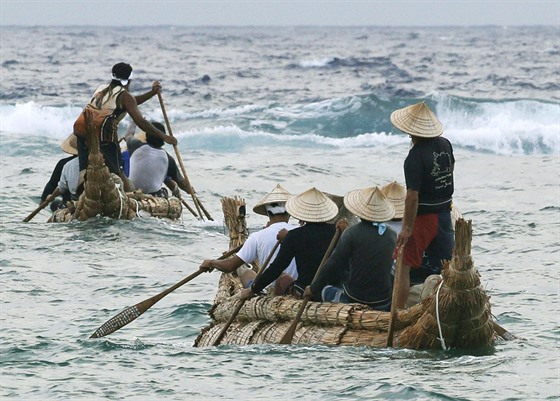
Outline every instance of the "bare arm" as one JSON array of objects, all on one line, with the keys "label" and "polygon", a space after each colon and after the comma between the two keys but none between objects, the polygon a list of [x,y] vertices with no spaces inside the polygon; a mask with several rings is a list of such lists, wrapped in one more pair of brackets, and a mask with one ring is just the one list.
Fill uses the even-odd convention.
[{"label": "bare arm", "polygon": [[161,90],[161,83],[158,81],[154,81],[152,85],[152,89],[149,91],[143,94],[135,96],[136,101],[138,105],[142,104],[153,97],[153,96],[157,95],[158,91]]},{"label": "bare arm", "polygon": [[198,269],[202,269],[208,271],[215,269],[226,273],[230,273],[234,271],[238,268],[244,263],[243,260],[236,255],[232,257],[227,259],[219,260],[215,259],[211,260],[204,260]]},{"label": "bare arm", "polygon": [[401,231],[398,236],[397,241],[397,248],[405,244],[411,235],[412,233],[414,222],[417,214],[419,198],[419,193],[420,192],[408,189],[405,202],[405,209],[403,219],[403,223]]},{"label": "bare arm", "polygon": [[125,91],[121,96],[121,100],[122,106],[128,113],[132,119],[135,124],[142,130],[147,133],[151,134],[160,138],[166,142],[173,145],[178,144],[175,138],[160,131],[156,128],[148,121],[145,119],[139,110],[136,98],[129,93]]}]

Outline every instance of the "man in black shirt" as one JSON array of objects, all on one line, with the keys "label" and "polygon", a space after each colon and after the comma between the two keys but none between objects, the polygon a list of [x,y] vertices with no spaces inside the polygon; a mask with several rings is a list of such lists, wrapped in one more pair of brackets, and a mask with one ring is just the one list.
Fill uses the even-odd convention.
[{"label": "man in black shirt", "polygon": [[422,276],[420,269],[424,254],[440,265],[426,273],[426,277],[441,268],[441,260],[451,259],[454,242],[454,234],[450,216],[452,197],[454,190],[453,173],[455,160],[451,143],[445,138],[441,137],[443,130],[442,124],[424,102],[421,102],[392,112],[390,119],[394,126],[411,137],[413,145],[404,163],[404,169],[407,191],[402,229],[397,238],[397,247],[404,246],[402,279],[396,304],[396,308],[404,308],[409,294],[410,280],[411,276]]},{"label": "man in black shirt", "polygon": [[391,304],[391,268],[393,261],[392,255],[396,242],[397,233],[384,223],[394,218],[395,208],[378,187],[372,187],[347,193],[344,199],[344,204],[348,210],[361,219],[360,222],[346,229],[342,235],[333,253],[309,288],[310,293],[315,297],[327,302],[361,303],[378,310],[389,311]]},{"label": "man in black shirt", "polygon": [[311,189],[299,195],[291,197],[286,203],[286,210],[292,217],[306,223],[300,227],[295,228],[287,232],[277,255],[273,261],[260,277],[256,278],[250,288],[242,290],[240,294],[240,299],[245,299],[262,292],[266,287],[280,276],[295,257],[298,277],[288,291],[294,291],[301,296],[306,286],[310,284],[335,233],[335,225],[328,223],[338,215],[338,208],[335,203],[320,191],[315,188]]}]

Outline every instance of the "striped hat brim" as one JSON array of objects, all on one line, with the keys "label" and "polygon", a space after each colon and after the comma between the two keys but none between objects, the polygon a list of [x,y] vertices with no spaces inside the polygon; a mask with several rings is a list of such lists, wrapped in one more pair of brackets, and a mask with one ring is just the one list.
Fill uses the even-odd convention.
[{"label": "striped hat brim", "polygon": [[314,187],[298,195],[292,197],[287,201],[286,206],[287,211],[292,217],[305,222],[316,223],[328,222],[336,217],[338,213],[338,208],[335,203],[320,191]]},{"label": "striped hat brim", "polygon": [[401,131],[410,135],[425,138],[432,138],[437,137],[443,134],[443,127],[441,123],[430,109],[424,102],[421,102],[395,111],[390,115],[390,119],[393,125]]}]

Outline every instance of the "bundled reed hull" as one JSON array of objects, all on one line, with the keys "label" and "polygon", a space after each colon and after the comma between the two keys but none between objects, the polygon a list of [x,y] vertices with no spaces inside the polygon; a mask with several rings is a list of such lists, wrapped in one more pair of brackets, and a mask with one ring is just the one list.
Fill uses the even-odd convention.
[{"label": "bundled reed hull", "polygon": [[[480,278],[470,255],[472,231],[471,222],[459,218],[456,223],[456,239],[452,260],[444,264],[441,277],[430,295],[422,301],[407,309],[398,311],[394,325],[393,346],[414,349],[431,349],[444,347],[477,348],[493,344],[496,337],[493,327],[489,298],[480,284]],[[311,344],[386,347],[390,313],[373,310],[363,304],[351,304],[316,302],[307,302],[291,344]],[[303,301],[286,296],[259,296],[246,301],[220,343],[240,345],[278,343],[290,326]],[[239,302],[234,296],[242,287],[237,277],[232,274],[222,274],[216,296],[210,314],[213,322],[201,332],[195,341],[195,346],[209,346],[213,344]]]},{"label": "bundled reed hull", "polygon": [[90,151],[83,192],[76,203],[71,202],[67,208],[55,211],[48,222],[68,222],[74,219],[84,221],[97,216],[104,216],[112,218],[129,220],[138,216],[140,211],[146,211],[150,216],[177,219],[181,216],[182,208],[181,200],[174,198],[161,198],[136,192],[129,194],[124,192],[122,180],[116,175],[110,173],[104,162],[103,156],[99,150],[99,140],[92,127],[91,113],[88,109],[86,113],[86,122],[88,126],[88,133],[87,140]]}]

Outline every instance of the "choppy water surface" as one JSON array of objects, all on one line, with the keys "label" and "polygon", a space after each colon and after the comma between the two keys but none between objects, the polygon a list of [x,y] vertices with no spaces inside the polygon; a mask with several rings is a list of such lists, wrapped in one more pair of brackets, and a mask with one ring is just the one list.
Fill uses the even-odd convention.
[{"label": "choppy water surface", "polygon": [[[560,398],[559,311],[560,222],[559,177],[559,50],[557,28],[357,28],[353,29],[113,28],[2,28],[0,112],[1,232],[0,395],[2,399],[40,400],[69,399],[259,400],[300,398],[307,400],[551,400]],[[391,110],[426,96],[446,128],[445,135],[453,142],[457,161],[455,203],[473,223],[473,256],[501,325],[525,340],[499,343],[489,349],[440,351],[281,346],[193,348],[194,337],[206,326],[219,275],[204,274],[170,294],[125,328],[97,341],[87,339],[94,330],[125,307],[151,297],[195,271],[202,259],[219,256],[229,245],[222,221],[220,196],[244,196],[249,209],[278,182],[295,194],[314,186],[340,196],[350,190],[402,179],[402,163],[408,151],[408,138],[393,131],[388,119]],[[48,212],[42,212],[26,225],[20,221],[35,208],[56,161],[64,155],[58,147],[93,88],[108,79],[111,64],[126,59],[136,69],[132,92],[146,90],[153,79],[162,79],[167,110],[190,179],[215,222],[199,222],[186,213],[181,221],[171,222],[149,218],[129,222],[94,219],[85,223],[47,224]],[[156,98],[141,107],[146,117],[162,119]],[[266,221],[250,212],[247,223],[254,232]]]}]

